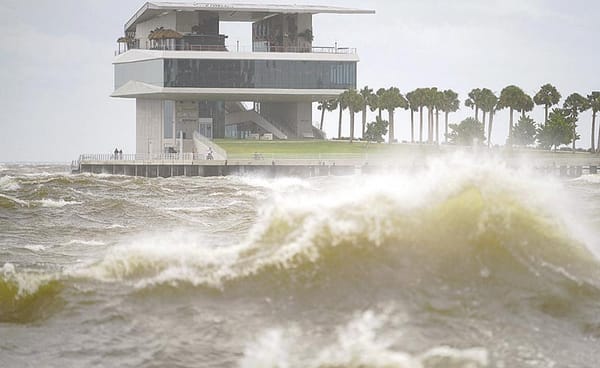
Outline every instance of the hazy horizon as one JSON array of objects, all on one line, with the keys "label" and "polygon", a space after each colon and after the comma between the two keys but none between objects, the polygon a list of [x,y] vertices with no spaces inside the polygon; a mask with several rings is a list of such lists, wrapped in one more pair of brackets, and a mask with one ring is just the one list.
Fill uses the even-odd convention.
[{"label": "hazy horizon", "polygon": [[[403,94],[419,87],[451,88],[460,94],[461,109],[449,118],[455,123],[474,113],[463,105],[470,89],[487,87],[497,93],[506,86],[514,83],[533,96],[542,84],[550,83],[556,86],[564,98],[574,92],[586,95],[600,88],[600,76],[596,73],[600,55],[592,40],[600,32],[600,4],[583,0],[566,3],[558,1],[492,1],[483,3],[475,0],[448,2],[433,1],[393,1],[321,0],[301,3],[375,9],[377,15],[317,15],[314,19],[315,46],[329,46],[337,42],[341,46],[356,47],[361,60],[358,66],[358,90],[366,84],[373,88],[397,86]],[[117,146],[127,152],[135,152],[135,100],[109,98],[113,88],[113,60],[117,37],[122,35],[124,23],[143,5],[144,1],[82,1],[68,0],[61,2],[8,0],[0,4],[0,51],[2,58],[0,65],[2,121],[0,125],[0,162],[69,162],[82,153],[109,153]],[[229,34],[229,43],[250,44],[249,24],[223,24],[223,33]],[[504,144],[507,135],[508,110],[496,114],[493,144]],[[589,148],[591,116],[589,111],[580,116],[578,147]],[[399,110],[395,116],[398,141],[409,139],[409,111]],[[325,129],[329,137],[337,135],[337,111],[326,115]],[[543,108],[536,106],[531,116],[539,123],[543,118]],[[349,135],[349,116],[345,111],[344,134]],[[255,0],[251,3],[290,3],[290,1]],[[314,105],[313,122],[318,122],[321,116]]]}]

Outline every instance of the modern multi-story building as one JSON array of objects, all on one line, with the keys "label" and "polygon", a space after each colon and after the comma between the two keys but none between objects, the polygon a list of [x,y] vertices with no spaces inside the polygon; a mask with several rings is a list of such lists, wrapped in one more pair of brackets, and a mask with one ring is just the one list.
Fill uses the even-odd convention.
[{"label": "modern multi-story building", "polygon": [[[321,6],[147,2],[125,25],[125,35],[119,39],[119,52],[114,62],[115,72],[115,90],[112,97],[136,98],[136,150],[138,154],[154,154],[177,151],[192,152],[198,149],[193,136],[205,138],[304,139],[321,137],[321,132],[312,125],[312,106],[314,102],[337,96],[345,90],[356,87],[357,65],[359,59],[355,49],[335,46],[329,47],[314,47],[313,42],[313,15],[321,13],[348,14],[371,14],[375,11]],[[252,45],[227,44],[228,36],[220,33],[221,22],[252,22]]]}]

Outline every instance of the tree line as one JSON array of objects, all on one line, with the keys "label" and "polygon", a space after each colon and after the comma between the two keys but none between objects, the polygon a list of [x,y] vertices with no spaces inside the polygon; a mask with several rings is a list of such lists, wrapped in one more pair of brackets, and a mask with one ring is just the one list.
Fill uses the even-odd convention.
[{"label": "tree line", "polygon": [[[600,92],[593,92],[585,97],[578,93],[573,93],[567,97],[560,107],[561,93],[551,84],[544,84],[532,98],[519,87],[514,85],[507,86],[497,95],[489,88],[476,88],[471,90],[464,102],[465,106],[473,110],[473,117],[464,120],[459,124],[449,124],[449,114],[457,111],[461,104],[458,93],[450,89],[440,91],[437,87],[427,88],[418,88],[403,95],[397,87],[381,88],[375,92],[367,86],[360,90],[350,89],[335,98],[319,101],[318,108],[321,112],[320,130],[323,130],[325,112],[339,110],[338,131],[338,138],[342,139],[343,112],[348,109],[350,120],[350,141],[355,140],[355,115],[362,112],[362,138],[381,142],[389,130],[388,143],[396,142],[394,115],[397,109],[410,111],[410,143],[440,144],[440,112],[444,119],[444,142],[452,144],[473,144],[474,141],[491,146],[491,136],[494,126],[494,117],[497,112],[505,109],[509,111],[509,135],[507,141],[508,146],[519,145],[526,146],[536,144],[542,148],[556,148],[561,145],[573,144],[571,149],[575,150],[575,142],[579,137],[577,130],[580,114],[588,110],[592,110],[591,135],[591,152],[600,152],[600,129],[598,133],[598,145],[596,145],[596,117],[600,107]],[[528,115],[536,105],[544,108],[544,122],[538,124]],[[377,113],[376,120],[368,124],[367,119],[367,110]],[[518,121],[515,125],[514,112],[521,114]],[[387,112],[387,121],[383,116],[383,111]]]}]

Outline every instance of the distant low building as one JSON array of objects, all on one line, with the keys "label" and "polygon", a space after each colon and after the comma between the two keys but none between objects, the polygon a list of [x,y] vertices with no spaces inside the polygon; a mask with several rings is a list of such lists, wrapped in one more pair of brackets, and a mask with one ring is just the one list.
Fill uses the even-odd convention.
[{"label": "distant low building", "polygon": [[[321,6],[148,2],[125,24],[125,35],[118,40],[119,52],[114,62],[115,76],[115,90],[112,97],[136,98],[136,150],[138,154],[153,154],[182,150],[186,152],[194,151],[193,136],[199,134],[207,138],[255,138],[294,139],[317,138],[320,132],[312,126],[312,103],[337,96],[345,90],[356,87],[357,63],[359,59],[355,49],[336,47],[317,47],[313,45],[312,15],[320,13],[347,14],[371,14],[375,11]],[[228,36],[220,33],[220,22],[252,22],[252,45],[227,44]],[[241,102],[251,102],[251,108]]]}]

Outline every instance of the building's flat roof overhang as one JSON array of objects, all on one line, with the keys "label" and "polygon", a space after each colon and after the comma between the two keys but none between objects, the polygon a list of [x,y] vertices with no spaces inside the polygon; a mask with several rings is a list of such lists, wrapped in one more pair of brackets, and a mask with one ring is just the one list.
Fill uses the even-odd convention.
[{"label": "building's flat roof overhang", "polygon": [[278,4],[251,4],[229,3],[210,3],[192,2],[188,3],[168,2],[155,2],[151,1],[143,5],[125,25],[125,31],[131,30],[137,23],[146,21],[169,11],[205,11],[218,13],[220,21],[245,22],[255,22],[274,14],[318,14],[322,13],[337,14],[375,14],[375,10],[358,9],[341,7],[310,5],[300,5],[292,4],[288,5]]},{"label": "building's flat roof overhang", "polygon": [[300,101],[311,102],[321,101],[325,98],[331,98],[339,96],[345,90],[303,89],[272,89],[250,88],[183,88],[161,87],[140,82],[130,81],[114,92],[110,97],[174,100],[205,100],[228,101],[265,101],[296,102]]}]

